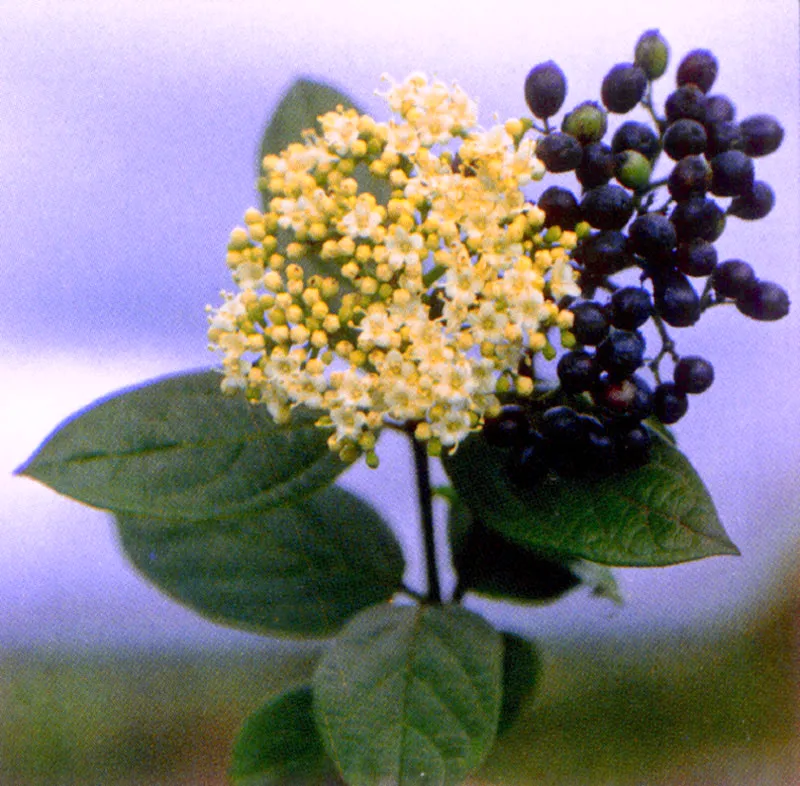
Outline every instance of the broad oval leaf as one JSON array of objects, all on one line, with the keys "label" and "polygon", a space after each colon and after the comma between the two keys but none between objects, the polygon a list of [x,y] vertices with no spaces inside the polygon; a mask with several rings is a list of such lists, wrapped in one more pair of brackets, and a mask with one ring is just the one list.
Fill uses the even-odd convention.
[{"label": "broad oval leaf", "polygon": [[570,560],[561,560],[535,553],[529,548],[507,539],[472,516],[460,497],[450,507],[448,525],[453,563],[458,579],[458,594],[473,592],[493,598],[528,603],[552,602],[580,584],[580,579],[571,568]]},{"label": "broad oval leaf", "polygon": [[344,489],[331,487],[291,506],[235,517],[202,521],[180,521],[119,513],[117,519],[123,550],[137,568],[160,589],[212,620],[241,628],[269,634],[303,637],[331,635],[356,612],[392,597],[400,589],[405,563],[395,536],[372,507]]},{"label": "broad oval leaf", "polygon": [[313,701],[310,687],[305,686],[284,693],[268,702],[252,714],[241,728],[234,744],[230,774],[236,786],[327,786],[334,782],[335,768],[326,754],[324,746],[316,727],[313,712]]},{"label": "broad oval leaf", "polygon": [[[302,143],[304,131],[312,130],[318,134],[322,133],[317,117],[341,106],[345,109],[354,109],[362,115],[362,110],[345,94],[325,83],[307,79],[298,79],[290,88],[279,102],[265,130],[260,148],[258,171],[260,176],[263,158],[270,154],[277,155],[291,143]],[[339,282],[340,294],[328,301],[334,311],[340,304],[342,294],[354,291],[352,281],[341,274],[341,264],[334,260],[324,260],[317,254],[310,252],[299,262],[308,276],[317,275],[333,277]],[[353,175],[358,185],[358,191],[372,193],[379,204],[386,204],[392,192],[388,180],[374,177],[363,162],[356,165]],[[278,236],[279,247],[283,247],[294,239],[289,230],[280,230]],[[262,206],[265,211],[269,211],[272,195],[262,184]],[[354,335],[344,330],[337,339],[354,340]]]},{"label": "broad oval leaf", "polygon": [[290,425],[276,426],[265,407],[248,403],[243,396],[228,396],[221,393],[219,373],[207,371],[159,379],[95,402],[58,427],[18,472],[38,480],[65,495],[94,506],[115,511],[187,519],[201,519],[285,505],[302,498],[333,481],[348,466],[327,448],[328,431],[315,427],[315,413],[296,409]]},{"label": "broad oval leaf", "polygon": [[503,663],[503,695],[498,730],[499,735],[505,734],[513,725],[526,700],[530,697],[537,683],[541,670],[541,660],[535,645],[530,641],[514,634],[502,632],[504,646]]},{"label": "broad oval leaf", "polygon": [[420,606],[394,607],[386,605],[363,611],[346,626],[320,660],[313,682],[317,722],[329,754],[350,786],[374,786],[378,784],[447,786],[461,782],[468,772],[482,763],[495,738],[501,700],[502,646],[501,636],[478,616],[458,606]]},{"label": "broad oval leaf", "polygon": [[[303,142],[303,132],[309,130],[322,134],[317,118],[321,115],[334,110],[340,105],[345,109],[354,109],[360,114],[364,114],[363,110],[346,94],[325,83],[305,78],[301,78],[295,81],[281,99],[269,120],[262,139],[258,164],[258,174],[261,174],[261,165],[264,157],[270,154],[277,155],[291,144]],[[385,204],[390,196],[391,188],[387,180],[374,177],[361,163],[356,169],[353,176],[358,182],[359,191],[368,191],[374,195],[379,203]],[[269,209],[269,204],[265,203],[264,209]]]},{"label": "broad oval leaf", "polygon": [[547,477],[534,490],[521,490],[511,482],[506,471],[507,452],[490,446],[477,435],[465,440],[455,455],[444,457],[444,466],[454,485],[476,517],[506,537],[541,553],[565,557],[580,557],[602,564],[624,566],[661,566],[717,555],[739,553],[722,528],[709,493],[687,459],[673,446],[654,434],[651,460],[645,467],[600,479],[571,479]]}]

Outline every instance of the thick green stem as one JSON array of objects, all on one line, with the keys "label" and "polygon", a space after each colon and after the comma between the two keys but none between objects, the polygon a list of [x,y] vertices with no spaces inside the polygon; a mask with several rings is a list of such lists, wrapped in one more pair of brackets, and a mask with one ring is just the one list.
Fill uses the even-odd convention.
[{"label": "thick green stem", "polygon": [[422,524],[427,576],[427,600],[432,603],[440,604],[442,599],[436,556],[432,502],[432,493],[430,480],[429,463],[426,444],[412,436],[411,440],[413,448],[418,494]]}]

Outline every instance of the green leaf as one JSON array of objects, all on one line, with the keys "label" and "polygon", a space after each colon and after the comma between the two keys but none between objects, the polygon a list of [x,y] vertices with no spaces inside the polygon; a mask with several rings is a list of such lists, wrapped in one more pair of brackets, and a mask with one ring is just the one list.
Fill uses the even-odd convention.
[{"label": "green leaf", "polygon": [[[335,109],[340,105],[345,109],[354,109],[360,114],[364,114],[363,110],[353,102],[349,96],[325,83],[307,79],[298,79],[290,88],[281,99],[269,121],[262,139],[258,164],[258,174],[261,174],[261,163],[266,155],[272,154],[277,155],[292,143],[299,143],[303,141],[303,132],[310,129],[321,136],[322,130],[316,118]],[[391,190],[388,180],[377,178],[370,173],[363,164],[359,164],[353,175],[359,184],[359,191],[368,191],[374,195],[379,203],[385,204],[388,200]],[[265,211],[269,205],[265,200]]]},{"label": "green leaf", "polygon": [[58,427],[18,472],[38,480],[61,493],[91,505],[120,512],[186,519],[201,519],[287,505],[331,483],[347,466],[327,446],[328,431],[314,426],[317,414],[297,409],[289,425],[277,426],[264,406],[252,405],[241,396],[226,396],[219,390],[220,375],[214,371],[187,374],[159,379],[94,403]]},{"label": "green leaf", "polygon": [[308,636],[330,636],[351,616],[362,609],[388,599],[401,588],[404,562],[397,540],[375,510],[353,494],[333,486],[288,507],[252,513],[240,517],[202,521],[180,521],[124,514],[117,517],[123,549],[136,567],[160,589],[214,621],[273,635]]},{"label": "green leaf", "polygon": [[266,703],[246,720],[235,741],[230,774],[237,786],[323,786],[330,783],[336,771],[326,752],[315,724],[311,688],[306,686],[286,692]]},{"label": "green leaf", "polygon": [[505,734],[512,726],[525,702],[531,695],[537,683],[541,670],[541,662],[539,654],[533,643],[517,635],[504,632],[502,636],[504,645],[503,664],[503,695],[497,735]]},{"label": "green leaf", "polygon": [[347,625],[321,659],[314,680],[315,712],[328,751],[350,786],[374,786],[378,784],[447,786],[460,783],[467,773],[482,762],[494,741],[501,700],[502,646],[501,636],[478,616],[458,606],[379,606],[363,611]]},{"label": "green leaf", "polygon": [[558,557],[580,557],[603,564],[625,566],[661,566],[717,555],[739,553],[722,528],[709,493],[687,459],[673,446],[654,435],[651,461],[644,467],[601,479],[567,479],[550,476],[532,490],[522,490],[512,484],[506,471],[507,452],[490,446],[477,435],[462,443],[456,455],[444,457],[444,466],[454,485],[475,516],[505,537],[543,554]]},{"label": "green leaf", "polygon": [[472,518],[466,505],[460,501],[450,508],[449,527],[454,568],[458,576],[458,585],[461,592],[469,591],[497,599],[541,603],[555,600],[581,583],[567,562],[543,556],[505,538],[479,521]]},{"label": "green leaf", "polygon": [[[348,96],[327,84],[306,79],[300,79],[295,82],[280,101],[265,130],[260,149],[258,169],[260,175],[262,159],[269,154],[278,154],[290,144],[303,142],[303,131],[312,130],[321,136],[322,130],[317,120],[320,115],[335,110],[340,104],[344,109],[355,108],[360,114],[364,113]],[[308,253],[299,263],[308,275],[332,276],[339,282],[340,293],[327,301],[334,311],[340,306],[342,294],[355,291],[352,281],[342,275],[339,261],[323,260],[318,254]],[[387,204],[391,193],[391,188],[387,180],[374,177],[364,163],[358,163],[352,175],[358,183],[358,191],[372,193],[379,204]],[[280,230],[278,237],[279,246],[284,247],[295,238],[289,230]],[[262,193],[262,204],[264,211],[268,210],[273,195],[265,189]],[[354,334],[343,332],[337,339],[354,340]]]}]

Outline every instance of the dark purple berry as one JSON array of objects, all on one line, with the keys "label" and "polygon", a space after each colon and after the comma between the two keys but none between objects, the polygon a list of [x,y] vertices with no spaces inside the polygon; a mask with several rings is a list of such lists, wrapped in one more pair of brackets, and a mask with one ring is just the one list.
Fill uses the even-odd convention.
[{"label": "dark purple berry", "polygon": [[592,189],[585,193],[580,205],[582,218],[595,228],[606,230],[620,230],[626,225],[633,212],[633,201],[629,191],[617,185],[607,184]]},{"label": "dark purple berry", "polygon": [[580,221],[580,212],[578,202],[574,194],[567,189],[557,186],[551,186],[544,191],[539,198],[537,204],[545,212],[545,227],[558,226],[564,229],[571,228]]},{"label": "dark purple berry", "polygon": [[547,452],[547,447],[543,438],[538,432],[533,432],[529,435],[526,444],[512,453],[507,466],[507,471],[511,482],[520,488],[530,489],[536,486],[547,474],[550,469]]},{"label": "dark purple berry", "polygon": [[704,94],[695,84],[686,84],[678,88],[669,95],[665,102],[665,110],[667,121],[671,123],[683,118],[692,119],[705,123],[705,109],[706,99]]},{"label": "dark purple berry", "polygon": [[616,379],[611,376],[605,376],[600,379],[592,392],[595,403],[601,408],[606,416],[613,419],[614,423],[623,423],[638,422],[651,414],[653,405],[653,394],[652,390],[646,381],[639,375],[635,374],[627,378]]},{"label": "dark purple berry", "polygon": [[598,373],[597,366],[593,356],[584,351],[574,350],[563,355],[558,362],[557,372],[561,387],[567,393],[578,393],[590,390],[597,381]]},{"label": "dark purple berry", "polygon": [[747,291],[735,302],[739,311],[749,317],[759,321],[776,321],[786,316],[790,309],[790,301],[787,291],[778,284],[768,281],[758,281],[755,286]]},{"label": "dark purple berry", "polygon": [[735,106],[727,96],[719,94],[706,97],[706,111],[705,122],[709,124],[721,122],[732,122],[735,117]]},{"label": "dark purple berry", "polygon": [[611,148],[613,153],[617,154],[629,150],[636,150],[653,162],[661,149],[658,135],[646,124],[633,121],[628,121],[620,126],[614,134],[612,138]]},{"label": "dark purple berry", "polygon": [[540,119],[548,118],[555,114],[561,107],[565,98],[567,87],[565,75],[558,65],[553,60],[535,66],[527,75],[524,87],[525,100],[533,114]]},{"label": "dark purple berry", "polygon": [[684,201],[693,196],[699,196],[703,197],[711,185],[712,171],[705,158],[698,155],[684,157],[676,164],[669,176],[667,186],[672,197],[677,201]]},{"label": "dark purple berry", "polygon": [[709,276],[717,266],[717,251],[713,244],[703,240],[694,240],[689,242],[678,245],[675,257],[675,262],[678,269],[687,275],[695,277]]},{"label": "dark purple berry", "polygon": [[590,276],[604,276],[618,272],[632,265],[633,261],[628,250],[628,239],[624,233],[614,230],[609,230],[590,235],[582,239],[576,249],[573,256],[582,265]]},{"label": "dark purple berry", "polygon": [[603,138],[607,129],[607,112],[596,102],[586,101],[579,105],[565,116],[561,126],[562,131],[574,137],[583,145],[598,142]]},{"label": "dark purple berry", "polygon": [[673,376],[677,390],[684,394],[699,394],[705,392],[712,384],[714,380],[714,370],[712,364],[704,358],[696,356],[688,356],[680,359],[675,366]]},{"label": "dark purple berry", "polygon": [[499,447],[510,447],[521,445],[528,437],[530,430],[527,415],[523,407],[516,405],[505,405],[499,415],[485,420],[482,433],[484,438],[489,444]]},{"label": "dark purple berry", "polygon": [[733,122],[722,121],[706,125],[707,143],[705,154],[707,158],[712,158],[721,153],[731,150],[738,150],[742,148],[743,144],[743,137],[739,125]]},{"label": "dark purple berry", "polygon": [[548,171],[554,173],[560,173],[574,170],[582,161],[582,149],[580,144],[573,136],[560,132],[553,132],[539,139],[536,146],[536,155],[542,162]]},{"label": "dark purple berry", "polygon": [[774,206],[775,200],[774,192],[768,184],[762,181],[755,181],[750,192],[734,198],[727,212],[732,215],[744,220],[759,220],[768,215]]},{"label": "dark purple berry", "polygon": [[660,274],[654,278],[655,298],[655,310],[667,324],[676,327],[687,327],[693,325],[700,317],[700,298],[688,279],[680,272],[674,270]]},{"label": "dark purple berry", "polygon": [[642,33],[635,46],[634,63],[644,71],[648,79],[652,81],[662,76],[666,70],[669,57],[669,49],[666,41],[660,34],[658,30],[654,29]]},{"label": "dark purple berry", "polygon": [[677,243],[677,237],[675,228],[670,220],[665,216],[659,213],[647,213],[636,218],[632,223],[629,229],[629,247],[635,253],[649,261],[657,262],[667,259]]},{"label": "dark purple berry", "polygon": [[769,154],[780,148],[784,135],[784,130],[776,118],[768,115],[756,115],[741,120],[740,127],[743,139],[743,149],[746,154],[753,157],[761,157]]},{"label": "dark purple berry", "polygon": [[616,113],[628,113],[643,99],[647,85],[647,77],[643,69],[631,63],[621,63],[614,66],[604,78],[601,87],[601,98],[604,105],[609,111]]},{"label": "dark purple berry", "polygon": [[619,433],[616,443],[618,461],[622,466],[630,469],[644,466],[649,462],[652,442],[649,432],[642,426],[635,426],[630,429]]},{"label": "dark purple berry", "polygon": [[712,200],[699,197],[692,197],[676,205],[669,217],[675,228],[677,236],[679,242],[686,242],[696,239],[701,239],[711,242],[716,241],[724,231],[725,225],[725,215],[721,208]]},{"label": "dark purple berry", "polygon": [[757,279],[752,266],[746,262],[736,259],[723,261],[717,266],[712,275],[712,283],[715,291],[719,296],[737,299],[742,298],[756,286]]},{"label": "dark purple berry", "polygon": [[576,177],[586,190],[607,183],[614,176],[615,160],[611,148],[603,143],[598,142],[587,145],[583,148],[581,161],[576,170]]},{"label": "dark purple berry", "polygon": [[718,63],[716,58],[709,50],[699,49],[687,54],[682,60],[678,67],[676,78],[678,86],[689,84],[695,85],[706,94],[715,81],[718,71]]},{"label": "dark purple berry", "polygon": [[654,395],[654,412],[656,417],[663,423],[667,425],[675,423],[685,415],[688,409],[688,400],[685,394],[680,392],[674,383],[665,382],[657,386]]},{"label": "dark purple berry", "polygon": [[707,146],[707,135],[704,126],[696,120],[682,118],[672,123],[668,126],[663,139],[663,147],[668,156],[677,162],[687,156],[704,153]]},{"label": "dark purple berry", "polygon": [[718,196],[738,196],[745,195],[751,192],[753,187],[755,170],[752,160],[743,152],[738,150],[730,150],[719,154],[711,159],[712,177],[711,191]]},{"label": "dark purple berry", "polygon": [[541,415],[540,430],[543,437],[553,442],[576,444],[582,436],[583,429],[579,414],[571,408],[566,406],[556,406],[548,409]]},{"label": "dark purple berry", "polygon": [[609,323],[605,308],[601,304],[591,301],[585,301],[570,307],[574,319],[572,332],[578,342],[584,345],[595,346],[605,339],[609,331]]},{"label": "dark purple berry", "polygon": [[653,305],[649,292],[640,287],[628,286],[615,291],[611,299],[611,321],[613,326],[621,330],[632,331],[642,326],[653,314]]},{"label": "dark purple berry", "polygon": [[618,379],[628,377],[642,365],[645,348],[645,340],[637,333],[618,330],[611,333],[597,348],[597,360],[601,368],[605,369],[613,377]]}]

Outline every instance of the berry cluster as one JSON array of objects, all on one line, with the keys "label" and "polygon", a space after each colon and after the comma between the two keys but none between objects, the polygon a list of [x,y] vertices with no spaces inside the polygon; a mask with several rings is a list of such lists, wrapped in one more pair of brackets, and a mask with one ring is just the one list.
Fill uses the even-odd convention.
[{"label": "berry cluster", "polygon": [[[761,114],[736,122],[734,104],[727,96],[709,94],[718,72],[718,60],[709,50],[692,50],[678,65],[675,89],[667,96],[661,116],[653,105],[653,82],[665,73],[669,57],[668,45],[657,30],[644,33],[635,46],[633,62],[614,65],[601,82],[601,103],[586,100],[564,115],[559,131],[550,124],[566,98],[567,82],[562,71],[552,60],[532,68],[525,81],[525,100],[542,125],[536,154],[550,173],[573,173],[582,188],[579,196],[562,186],[549,186],[537,200],[547,227],[574,228],[580,240],[573,255],[580,277],[581,297],[564,304],[575,316],[567,351],[557,363],[559,394],[567,403],[510,403],[484,426],[484,437],[493,444],[511,447],[511,476],[524,485],[553,470],[563,475],[598,474],[647,462],[650,438],[641,421],[652,416],[663,424],[676,423],[688,410],[688,397],[706,391],[713,382],[714,368],[706,358],[679,355],[667,329],[692,327],[710,307],[730,302],[749,318],[762,321],[778,320],[789,312],[789,296],[779,284],[758,279],[751,265],[741,260],[718,261],[715,243],[723,233],[728,215],[749,221],[765,218],[775,203],[771,186],[756,179],[754,160],[779,148],[784,132],[776,118]],[[653,122],[624,121],[606,142],[609,114],[626,114],[639,105],[647,110]],[[660,338],[661,350],[649,356],[641,329],[651,320]],[[653,171],[662,152],[674,163],[667,177],[654,180]],[[622,285],[611,278],[625,270],[637,271],[638,285]],[[662,378],[661,362],[668,357],[673,361],[672,379]],[[706,279],[700,293],[690,279]],[[646,367],[654,377],[652,385],[640,372]]]}]

